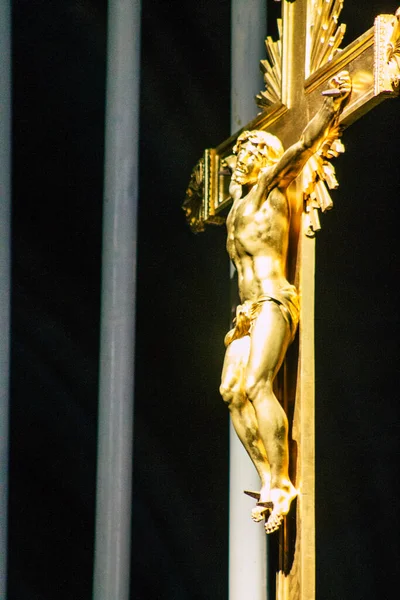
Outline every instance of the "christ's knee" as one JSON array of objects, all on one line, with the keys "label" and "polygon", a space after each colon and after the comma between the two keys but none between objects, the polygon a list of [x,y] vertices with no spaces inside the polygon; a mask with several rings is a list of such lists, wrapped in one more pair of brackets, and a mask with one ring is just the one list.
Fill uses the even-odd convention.
[{"label": "christ's knee", "polygon": [[230,410],[239,408],[243,406],[245,402],[245,397],[243,391],[239,390],[237,386],[229,385],[222,383],[220,387],[220,393],[223,400]]},{"label": "christ's knee", "polygon": [[273,388],[272,375],[261,378],[258,379],[251,375],[248,375],[245,381],[245,393],[250,402],[256,405],[261,402],[274,401],[275,397],[273,392]]}]

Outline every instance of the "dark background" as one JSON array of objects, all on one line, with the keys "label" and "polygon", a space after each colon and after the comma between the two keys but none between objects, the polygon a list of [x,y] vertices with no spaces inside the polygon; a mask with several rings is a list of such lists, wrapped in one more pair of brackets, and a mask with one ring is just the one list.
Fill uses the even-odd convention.
[{"label": "dark background", "polygon": [[[11,430],[9,535],[9,600],[90,600],[91,592],[94,522],[104,108],[106,31],[106,0],[13,0],[14,97]],[[229,135],[230,7],[228,0],[143,0],[141,114],[138,303],[132,554],[132,599],[137,600],[226,600],[227,592],[228,415],[217,392],[229,309],[228,270],[223,227],[194,237],[186,225],[181,206],[191,169],[205,147],[214,146]],[[396,99],[384,103],[345,132],[346,154],[334,162],[341,188],[334,193],[335,209],[324,217],[318,240],[316,287],[317,591],[319,600],[365,600],[395,596],[398,553],[397,465],[399,426],[399,293],[397,284],[400,261],[398,235],[400,102]],[[345,44],[370,27],[376,14],[396,11],[396,2],[348,0],[340,20],[348,24]],[[269,1],[269,19],[273,23],[280,5]]]}]

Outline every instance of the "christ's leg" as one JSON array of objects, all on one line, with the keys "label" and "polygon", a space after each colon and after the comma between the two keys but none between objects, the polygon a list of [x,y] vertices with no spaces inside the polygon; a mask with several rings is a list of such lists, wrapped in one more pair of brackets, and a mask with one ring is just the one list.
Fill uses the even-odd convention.
[{"label": "christ's leg", "polygon": [[[235,340],[228,346],[224,362],[220,392],[229,409],[235,431],[250,457],[261,479],[260,501],[269,502],[270,482],[270,471],[265,449],[259,433],[257,420],[254,409],[244,393],[244,375],[250,351],[250,336]],[[261,520],[266,510],[261,507],[254,510],[252,514],[254,520]]]},{"label": "christ's leg", "polygon": [[289,478],[288,469],[289,458],[288,445],[288,423],[286,415],[281,405],[273,392],[273,381],[283,361],[290,338],[289,328],[276,303],[272,302],[264,302],[253,326],[251,334],[251,345],[249,358],[245,376],[245,391],[255,410],[260,436],[266,451],[271,473],[271,482],[270,499],[273,503],[273,509],[266,525],[267,533],[276,530],[289,510],[291,502],[296,495],[296,491]]}]

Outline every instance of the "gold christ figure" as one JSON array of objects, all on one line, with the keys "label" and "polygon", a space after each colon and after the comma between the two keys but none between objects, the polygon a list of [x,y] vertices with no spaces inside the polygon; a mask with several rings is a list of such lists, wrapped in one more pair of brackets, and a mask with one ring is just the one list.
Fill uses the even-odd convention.
[{"label": "gold christ figure", "polygon": [[224,400],[228,405],[235,430],[256,468],[261,480],[260,498],[251,515],[254,521],[261,521],[270,510],[265,526],[266,534],[277,530],[297,493],[289,478],[288,419],[273,390],[274,379],[283,361],[288,346],[294,337],[299,319],[299,302],[297,289],[287,281],[286,269],[289,238],[291,207],[286,190],[312,155],[319,149],[335,126],[342,108],[351,91],[350,76],[344,71],[331,80],[331,89],[318,112],[305,128],[300,140],[284,152],[279,138],[262,130],[244,131],[238,138],[234,150],[237,157],[230,185],[230,192],[234,201],[227,219],[227,250],[237,270],[241,304],[237,308],[234,327],[225,337],[226,352],[220,390]]},{"label": "gold christ figure", "polygon": [[[393,14],[378,15],[372,26],[345,48],[340,48],[346,27],[339,19],[344,0],[282,0],[282,19],[278,19],[278,39],[266,38],[267,59],[260,61],[266,87],[255,98],[261,113],[215,148],[208,148],[193,169],[183,206],[188,223],[194,232],[201,232],[209,225],[221,225],[227,221],[227,250],[237,269],[240,300],[233,329],[225,337],[226,351],[220,391],[229,408],[234,426],[261,479],[260,491],[247,493],[258,500],[251,516],[255,522],[264,520],[266,533],[279,529],[278,562],[268,561],[276,573],[276,599],[315,600],[315,586],[314,302],[315,235],[321,228],[319,215],[334,206],[329,191],[339,186],[331,160],[345,151],[340,139],[342,132],[384,100],[400,95],[400,8]],[[297,497],[295,518],[284,519]],[[288,350],[298,327],[295,344]]]}]

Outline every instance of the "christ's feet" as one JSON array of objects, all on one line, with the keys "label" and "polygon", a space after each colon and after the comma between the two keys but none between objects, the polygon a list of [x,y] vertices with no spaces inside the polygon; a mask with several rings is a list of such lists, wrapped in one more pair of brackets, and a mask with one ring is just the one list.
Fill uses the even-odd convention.
[{"label": "christ's feet", "polygon": [[287,482],[279,488],[272,488],[270,492],[270,498],[273,504],[273,508],[265,524],[265,530],[267,534],[271,533],[279,529],[284,517],[289,511],[292,500],[297,496],[297,492],[293,485],[289,482]]},{"label": "christ's feet", "polygon": [[251,517],[254,522],[259,522],[265,518],[266,518],[266,512],[272,510],[273,506],[271,502],[266,503],[260,502],[252,509],[251,513]]},{"label": "christ's feet", "polygon": [[272,511],[265,524],[265,532],[268,534],[273,533],[273,532],[278,530],[280,526],[283,521],[284,516],[282,514],[276,513]]},{"label": "christ's feet", "polygon": [[268,478],[268,481],[264,483],[260,491],[257,504],[251,511],[251,517],[254,522],[259,522],[265,518],[266,518],[266,512],[272,510],[273,506],[270,497],[270,478]]}]

